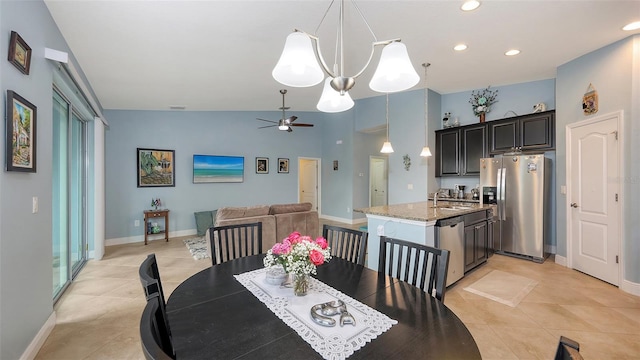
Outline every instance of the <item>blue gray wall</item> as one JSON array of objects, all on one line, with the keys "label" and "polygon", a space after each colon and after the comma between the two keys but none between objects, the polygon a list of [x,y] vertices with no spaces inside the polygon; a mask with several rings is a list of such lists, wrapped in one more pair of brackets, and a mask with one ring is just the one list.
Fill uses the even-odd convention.
[{"label": "blue gray wall", "polygon": [[[640,283],[640,229],[640,195],[638,189],[640,182],[640,154],[636,148],[640,141],[640,48],[640,35],[636,35],[610,45],[580,57],[559,67],[557,73],[557,90],[556,137],[558,141],[557,152],[557,185],[566,185],[566,125],[587,119],[581,108],[581,98],[591,82],[599,93],[599,109],[596,116],[622,110],[624,114],[624,125],[623,131],[625,149],[623,149],[625,176],[621,181],[624,185],[626,195],[623,212],[625,226],[624,230],[623,251],[624,279],[636,283]],[[559,206],[558,211],[558,253],[566,257],[566,232],[567,214],[564,206]],[[556,190],[558,203],[564,203],[567,197]]]},{"label": "blue gray wall", "polygon": [[[0,48],[7,52],[9,45],[9,35],[11,30],[17,31],[32,49],[30,75],[24,75],[5,59],[0,62],[0,79],[2,95],[6,103],[6,91],[12,89],[37,107],[37,173],[0,172],[0,359],[19,359],[53,312],[52,290],[52,165],[52,89],[54,64],[44,58],[44,47],[70,52],[68,48],[43,1],[0,1]],[[39,197],[39,211],[32,215],[32,197]],[[3,136],[0,148],[0,157],[5,160],[5,141]],[[70,61],[76,63],[71,52]]]}]

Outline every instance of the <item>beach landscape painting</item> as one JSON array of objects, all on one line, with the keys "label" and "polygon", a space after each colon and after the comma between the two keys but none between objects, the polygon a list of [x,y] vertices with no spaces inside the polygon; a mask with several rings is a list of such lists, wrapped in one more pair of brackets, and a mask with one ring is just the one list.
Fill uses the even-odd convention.
[{"label": "beach landscape painting", "polygon": [[238,156],[225,156],[203,155],[193,155],[193,183],[218,183],[243,182],[244,172],[244,157]]}]

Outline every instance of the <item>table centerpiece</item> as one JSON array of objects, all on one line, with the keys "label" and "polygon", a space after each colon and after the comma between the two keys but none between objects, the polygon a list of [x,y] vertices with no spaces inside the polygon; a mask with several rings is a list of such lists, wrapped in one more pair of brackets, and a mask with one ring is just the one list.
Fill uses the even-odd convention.
[{"label": "table centerpiece", "polygon": [[297,232],[293,232],[279,243],[276,243],[272,248],[268,250],[263,262],[266,268],[275,268],[281,266],[288,275],[292,278],[294,294],[297,296],[305,296],[308,290],[310,274],[317,274],[316,268],[331,259],[331,255],[327,240],[323,237],[319,237],[314,240],[309,236],[304,236]]}]

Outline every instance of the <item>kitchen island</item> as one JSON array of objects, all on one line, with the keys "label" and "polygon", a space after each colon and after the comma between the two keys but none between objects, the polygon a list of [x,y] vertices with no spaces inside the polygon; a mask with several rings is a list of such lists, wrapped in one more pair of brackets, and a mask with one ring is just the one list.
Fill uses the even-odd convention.
[{"label": "kitchen island", "polygon": [[480,264],[479,259],[486,258],[487,241],[490,237],[487,231],[492,230],[487,224],[486,217],[489,206],[476,203],[460,202],[439,202],[435,208],[432,201],[370,207],[370,208],[353,209],[354,211],[363,213],[367,216],[369,236],[368,241],[366,266],[377,271],[380,241],[379,236],[383,235],[434,247],[438,247],[436,243],[435,228],[437,221],[456,217],[469,219],[479,217],[485,220],[484,227],[479,227],[475,224],[471,225],[469,231],[465,228],[463,244],[457,249],[464,249],[464,254],[451,254],[451,257],[464,257],[465,271]]}]

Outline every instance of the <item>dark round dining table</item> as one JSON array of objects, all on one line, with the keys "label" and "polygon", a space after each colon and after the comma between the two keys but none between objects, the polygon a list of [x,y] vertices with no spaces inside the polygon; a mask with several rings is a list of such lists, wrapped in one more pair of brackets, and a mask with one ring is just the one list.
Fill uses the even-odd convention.
[{"label": "dark round dining table", "polygon": [[[256,255],[237,259],[213,266],[197,273],[180,284],[173,292],[167,301],[167,312],[177,359],[319,359],[323,358],[312,347],[239,282],[235,279],[234,275],[262,268],[264,255]],[[479,350],[470,332],[459,318],[441,302],[418,288],[404,282],[342,259],[334,257],[331,261],[318,267],[315,278],[399,322],[355,352],[349,359],[482,359]]]}]

